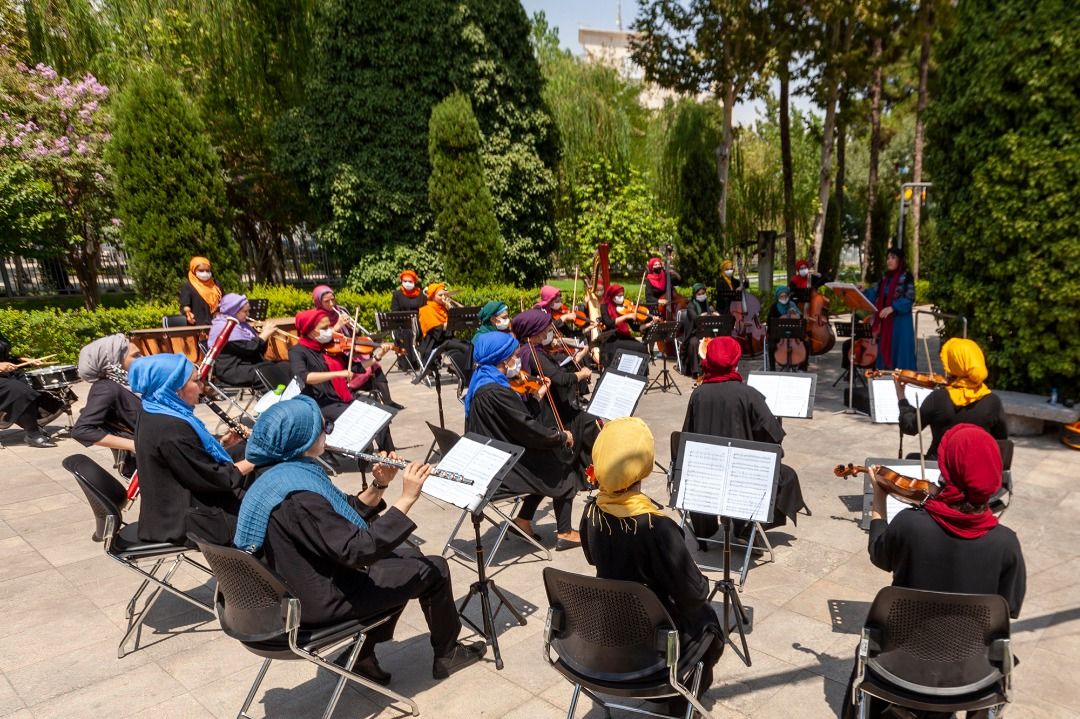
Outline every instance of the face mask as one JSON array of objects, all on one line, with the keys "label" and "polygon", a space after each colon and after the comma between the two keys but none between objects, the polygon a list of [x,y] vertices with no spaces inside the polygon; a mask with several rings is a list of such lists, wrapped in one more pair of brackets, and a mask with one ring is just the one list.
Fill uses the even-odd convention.
[{"label": "face mask", "polygon": [[542,344],[546,346],[550,344],[553,340],[553,332],[549,331],[542,340]]},{"label": "face mask", "polygon": [[732,269],[726,269],[728,270],[724,270],[724,275],[728,277],[730,277],[734,274]]},{"label": "face mask", "polygon": [[318,331],[316,338],[319,343],[323,344],[327,344],[331,342],[333,338],[333,333],[331,329],[327,328]]},{"label": "face mask", "polygon": [[415,283],[411,281],[404,281],[400,284],[404,290],[411,291],[415,288]]},{"label": "face mask", "polygon": [[807,277],[809,273],[809,269],[804,267],[800,269],[798,274],[803,277]]},{"label": "face mask", "polygon": [[516,376],[520,373],[521,369],[521,363],[519,359],[512,364],[507,366],[505,375],[508,379]]},{"label": "face mask", "polygon": [[624,296],[622,295],[617,295],[613,297],[613,300],[615,305],[622,305],[624,301]]},{"label": "face mask", "polygon": [[511,323],[509,318],[501,318],[494,321],[494,325],[498,330],[503,331],[509,329]]},{"label": "face mask", "polygon": [[779,302],[782,304],[787,304],[789,299],[789,296],[784,295],[780,295]]},{"label": "face mask", "polygon": [[197,278],[203,281],[207,281],[207,280],[211,279],[212,275],[211,271],[198,271],[195,273]]},{"label": "face mask", "polygon": [[695,299],[700,302],[705,302],[707,299],[707,294],[700,294],[695,296]]}]

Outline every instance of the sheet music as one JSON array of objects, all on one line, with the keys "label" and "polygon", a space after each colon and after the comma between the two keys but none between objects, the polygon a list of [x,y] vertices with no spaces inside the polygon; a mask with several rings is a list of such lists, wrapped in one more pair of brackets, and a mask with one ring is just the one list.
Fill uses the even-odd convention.
[{"label": "sheet music", "polygon": [[393,414],[377,405],[361,401],[353,401],[347,408],[334,422],[333,432],[327,436],[327,446],[353,452],[365,452],[375,436],[392,418]]},{"label": "sheet music", "polygon": [[462,436],[438,464],[438,469],[459,474],[474,481],[471,486],[432,475],[425,481],[422,491],[431,497],[473,512],[483,500],[491,482],[499,473],[512,455],[493,446],[483,444]]},{"label": "sheet music", "polygon": [[[881,423],[898,424],[900,412],[893,379],[889,377],[877,377],[871,379],[872,417],[874,423]],[[905,396],[910,404],[916,407],[920,407],[923,401],[933,390],[929,388],[916,387],[909,384],[904,387]]]},{"label": "sheet music", "polygon": [[280,396],[282,401],[294,398],[301,394],[301,388],[296,378],[293,378],[285,388]]},{"label": "sheet music", "polygon": [[631,416],[638,401],[647,384],[643,378],[626,376],[606,371],[594,391],[592,400],[587,411],[593,415],[607,420],[611,420],[621,417]]},{"label": "sheet music", "polygon": [[746,384],[760,391],[765,397],[766,403],[772,413],[777,416],[800,418],[809,418],[812,407],[810,397],[814,382],[813,377],[793,373],[784,375],[752,373],[747,376]]},{"label": "sheet music", "polygon": [[776,453],[710,443],[689,441],[684,444],[678,497],[675,504],[678,508],[739,519],[758,521],[767,521],[778,457]]},{"label": "sheet music", "polygon": [[623,353],[620,356],[616,369],[621,372],[634,375],[638,374],[642,365],[643,357],[630,353]]},{"label": "sheet music", "polygon": [[[912,505],[904,502],[889,494],[886,498],[886,520],[891,523],[897,514],[904,509],[911,507]],[[905,476],[912,477],[920,477],[920,469],[918,464],[911,464],[895,465],[883,464],[883,466]],[[925,468],[925,478],[932,483],[937,483],[941,477],[940,469],[929,466]]]}]

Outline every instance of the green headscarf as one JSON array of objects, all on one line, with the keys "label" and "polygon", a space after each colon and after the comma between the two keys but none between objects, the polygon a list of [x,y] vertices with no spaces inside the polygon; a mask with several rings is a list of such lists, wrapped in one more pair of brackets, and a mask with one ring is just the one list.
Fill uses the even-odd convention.
[{"label": "green headscarf", "polygon": [[507,304],[494,300],[486,303],[477,314],[481,324],[474,334],[474,338],[483,334],[490,332],[499,331],[493,324],[493,319],[500,314],[508,309]]}]

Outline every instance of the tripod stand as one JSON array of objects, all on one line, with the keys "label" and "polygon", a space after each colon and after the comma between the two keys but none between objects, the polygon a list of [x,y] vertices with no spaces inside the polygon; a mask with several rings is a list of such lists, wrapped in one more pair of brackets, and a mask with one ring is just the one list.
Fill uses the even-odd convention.
[{"label": "tripod stand", "polygon": [[718,592],[723,592],[723,607],[722,622],[726,639],[730,639],[731,613],[734,609],[734,620],[740,636],[743,653],[740,657],[747,666],[751,666],[751,660],[746,639],[744,627],[751,624],[750,618],[739,598],[737,590],[730,574],[732,534],[732,519],[723,516],[722,520],[725,535],[723,555],[723,578],[716,581],[714,587],[707,600],[710,603]]},{"label": "tripod stand", "polygon": [[[507,608],[521,627],[527,623],[526,618],[514,607],[492,579],[487,578],[484,547],[482,543],[480,527],[482,515],[478,512],[473,512],[472,516],[475,538],[475,549],[477,572],[477,581],[473,582],[467,595],[460,606],[458,611],[460,618],[482,636],[492,646],[496,669],[501,670],[504,666],[496,632],[494,618],[503,607]],[[479,627],[465,615],[465,609],[476,595],[480,598],[483,629]],[[493,611],[491,597],[492,593],[499,599],[499,607]]]},{"label": "tripod stand", "polygon": [[[653,345],[662,348],[662,343],[673,342],[679,325],[675,320],[668,322],[659,322],[648,331],[643,339],[646,345]],[[672,389],[681,396],[681,391],[675,382],[668,367],[666,352],[661,351],[662,361],[662,368],[646,389],[645,394],[656,388],[665,393]],[[678,361],[678,348],[676,344],[676,358]]]}]

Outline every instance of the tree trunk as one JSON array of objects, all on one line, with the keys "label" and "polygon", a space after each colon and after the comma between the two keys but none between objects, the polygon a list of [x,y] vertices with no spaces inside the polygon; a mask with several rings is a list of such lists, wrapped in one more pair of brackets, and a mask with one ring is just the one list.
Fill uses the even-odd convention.
[{"label": "tree trunk", "polygon": [[728,183],[730,172],[730,164],[733,142],[733,107],[735,99],[735,89],[733,83],[729,83],[724,87],[722,142],[716,151],[717,173],[720,189],[720,193],[717,208],[722,238],[725,245],[730,246],[731,239],[727,235],[726,223],[727,217]]},{"label": "tree trunk", "polygon": [[839,269],[840,261],[844,246],[845,189],[844,185],[846,178],[846,132],[848,123],[847,118],[847,99],[848,93],[846,84],[840,95],[838,111],[836,138],[836,176],[835,195],[838,236],[835,241],[839,247],[825,258],[829,265],[821,270],[824,276],[830,278],[835,278]]},{"label": "tree trunk", "polygon": [[[835,67],[829,67],[827,73],[829,86],[828,90],[823,129],[821,159],[819,175],[819,209],[814,221],[813,230],[813,249],[815,257],[820,256],[824,235],[825,222],[831,188],[831,168],[836,108],[840,84],[841,72]],[[839,45],[841,23],[835,22],[831,31],[830,44],[834,54]]]},{"label": "tree trunk", "polygon": [[[923,156],[925,129],[924,117],[928,102],[928,71],[931,48],[931,33],[933,13],[932,0],[923,0],[920,10],[921,40],[918,93],[914,142],[914,154],[913,181],[918,183],[923,181]],[[920,246],[921,204],[922,188],[915,186],[912,201],[912,241],[911,248],[912,270],[914,278],[918,279],[920,268]]]},{"label": "tree trunk", "polygon": [[789,277],[794,275],[796,255],[795,218],[793,180],[793,167],[791,151],[789,105],[789,88],[790,74],[787,58],[780,63],[779,81],[780,85],[779,110],[779,121],[783,182],[784,205],[783,210],[787,271]]},{"label": "tree trunk", "polygon": [[67,257],[79,281],[81,293],[85,308],[92,311],[97,308],[99,301],[98,276],[97,270],[100,252],[100,245],[96,240],[84,238],[68,250]]},{"label": "tree trunk", "polygon": [[865,220],[863,251],[863,263],[861,278],[865,283],[871,253],[873,237],[873,215],[876,198],[878,174],[883,73],[880,60],[883,50],[883,42],[880,35],[873,39],[870,61],[874,68],[871,98],[870,119],[869,164],[867,191],[867,206]]}]

